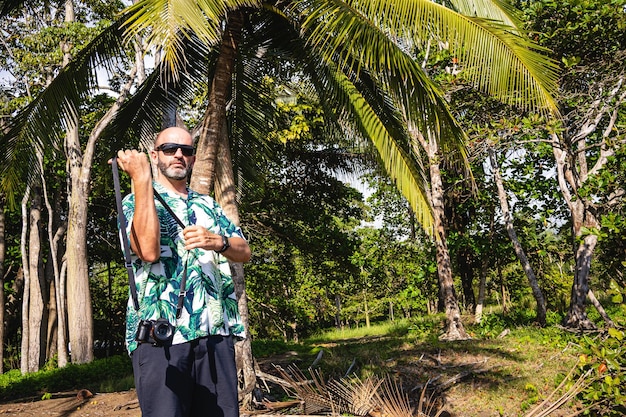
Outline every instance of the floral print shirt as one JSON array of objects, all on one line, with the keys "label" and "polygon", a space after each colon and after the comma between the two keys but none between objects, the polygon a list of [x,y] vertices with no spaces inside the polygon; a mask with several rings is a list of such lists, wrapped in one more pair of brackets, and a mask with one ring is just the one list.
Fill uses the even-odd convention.
[{"label": "floral print shirt", "polygon": [[[139,304],[139,311],[135,310],[132,297],[128,299],[126,328],[126,344],[129,354],[136,348],[135,336],[139,320],[153,320],[165,318],[177,328],[171,344],[179,344],[209,335],[232,335],[245,338],[245,331],[240,317],[228,260],[218,253],[201,249],[185,250],[182,235],[182,228],[155,197],[155,204],[160,224],[161,235],[160,239],[161,253],[160,259],[153,263],[143,261],[131,253]],[[198,224],[217,234],[244,238],[241,229],[233,224],[224,214],[221,208],[211,197],[189,190],[186,200],[154,181],[153,186],[184,225]],[[134,195],[130,194],[123,199],[123,211],[127,224],[126,235],[130,237],[135,204]],[[185,263],[187,262],[186,292],[180,317],[176,319],[176,310]]]}]

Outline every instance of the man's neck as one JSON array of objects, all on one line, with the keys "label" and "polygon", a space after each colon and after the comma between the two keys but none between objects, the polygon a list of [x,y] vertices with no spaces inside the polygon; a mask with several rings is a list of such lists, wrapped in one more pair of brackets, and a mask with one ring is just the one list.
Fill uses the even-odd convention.
[{"label": "man's neck", "polygon": [[166,178],[160,175],[158,179],[157,177],[157,182],[168,190],[173,192],[181,196],[186,198],[188,194],[187,185],[186,180],[174,180]]}]

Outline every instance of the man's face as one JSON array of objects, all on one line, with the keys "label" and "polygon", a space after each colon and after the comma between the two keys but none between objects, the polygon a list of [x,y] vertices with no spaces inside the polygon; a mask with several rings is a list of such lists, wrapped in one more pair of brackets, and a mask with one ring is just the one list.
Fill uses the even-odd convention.
[{"label": "man's face", "polygon": [[193,150],[191,138],[184,135],[169,135],[159,139],[155,146],[154,151],[156,154],[156,160],[158,169],[166,178],[174,180],[186,180],[193,167],[195,157]]}]

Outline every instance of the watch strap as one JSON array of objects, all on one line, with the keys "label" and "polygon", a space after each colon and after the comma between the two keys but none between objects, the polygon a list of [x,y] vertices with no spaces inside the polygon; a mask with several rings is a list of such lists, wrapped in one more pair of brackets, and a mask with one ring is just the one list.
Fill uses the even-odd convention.
[{"label": "watch strap", "polygon": [[221,236],[222,240],[222,248],[216,251],[216,252],[221,254],[221,253],[225,252],[229,247],[230,249],[230,243],[228,237],[227,237],[223,235]]}]

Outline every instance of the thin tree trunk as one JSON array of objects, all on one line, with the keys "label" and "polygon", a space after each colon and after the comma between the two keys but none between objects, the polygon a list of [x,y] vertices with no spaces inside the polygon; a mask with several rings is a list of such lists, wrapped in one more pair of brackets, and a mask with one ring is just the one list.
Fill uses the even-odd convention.
[{"label": "thin tree trunk", "polygon": [[[38,155],[38,161],[41,172],[42,192],[48,216],[47,230],[49,243],[49,257],[51,261],[47,263],[47,267],[51,267],[52,271],[52,279],[49,294],[48,313],[49,311],[47,339],[46,359],[49,359],[56,355],[57,357],[57,366],[62,367],[67,366],[68,356],[66,340],[65,305],[59,294],[60,267],[59,256],[60,252],[58,248],[59,239],[64,236],[66,229],[66,223],[59,220],[58,210],[53,209],[48,197],[46,180],[43,174],[44,170],[43,163],[43,155]],[[60,225],[54,233],[54,226],[60,223]]]},{"label": "thin tree trunk", "polygon": [[608,315],[606,311],[603,307],[600,302],[595,296],[595,295],[591,289],[589,289],[588,294],[589,299],[605,322],[608,327],[615,327],[615,323],[612,320]]},{"label": "thin tree trunk", "polygon": [[487,277],[489,253],[491,250],[495,226],[495,211],[490,204],[490,220],[488,244],[487,248],[488,252],[482,254],[482,260],[481,273],[479,283],[479,291],[474,320],[477,324],[481,322],[486,288],[486,277]]},{"label": "thin tree trunk", "polygon": [[28,232],[28,224],[27,205],[30,195],[31,188],[28,184],[21,204],[22,222],[22,229],[21,233],[20,246],[22,261],[23,287],[22,304],[22,336],[20,353],[21,357],[20,365],[22,374],[28,373],[29,369],[28,361],[29,355],[29,343],[30,329],[29,324],[30,282],[30,278],[28,266],[28,252],[26,243],[26,239]]},{"label": "thin tree trunk", "polygon": [[367,294],[364,288],[363,292],[364,304],[364,311],[366,324],[366,328],[370,328],[370,315],[369,308],[367,300]]},{"label": "thin tree trunk", "polygon": [[29,339],[28,372],[37,372],[44,363],[47,343],[46,337],[47,333],[47,315],[46,310],[47,302],[46,298],[47,288],[47,284],[43,272],[41,242],[41,190],[37,188],[33,190],[31,201],[30,216],[28,262],[30,280],[29,303]]},{"label": "thin tree trunk", "polygon": [[501,208],[507,232],[511,241],[516,255],[521,264],[526,275],[534,297],[536,301],[536,320],[539,325],[543,327],[546,325],[546,302],[537,280],[536,276],[520,243],[513,225],[512,216],[510,212],[508,202],[499,168],[493,149],[490,147],[488,150],[490,161],[493,171],[494,180],[496,184]]},{"label": "thin tree trunk", "polygon": [[340,330],[342,329],[341,314],[341,299],[339,295],[340,294],[335,294],[334,299],[335,297],[335,308],[336,306],[335,315],[335,324],[337,329]]},{"label": "thin tree trunk", "polygon": [[4,373],[3,361],[4,357],[4,333],[5,307],[4,276],[5,268],[4,264],[6,256],[5,232],[4,195],[0,195],[0,273],[0,374]]}]

